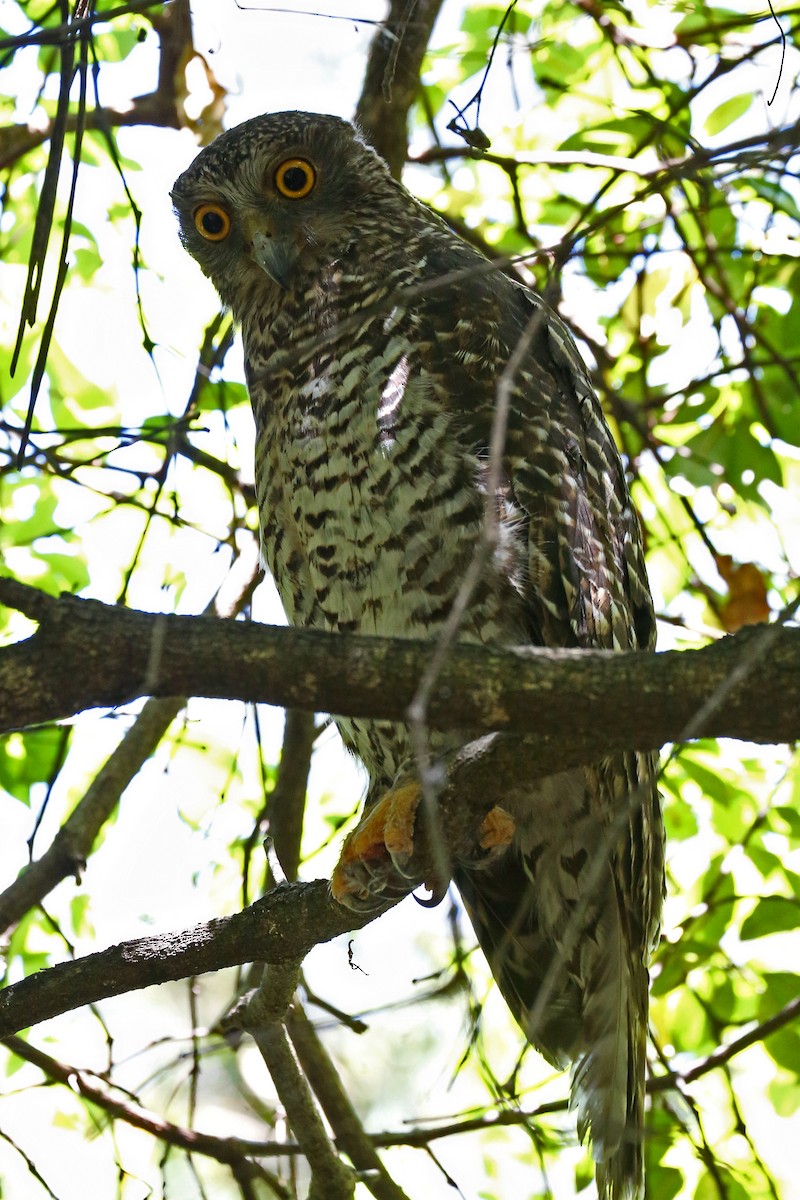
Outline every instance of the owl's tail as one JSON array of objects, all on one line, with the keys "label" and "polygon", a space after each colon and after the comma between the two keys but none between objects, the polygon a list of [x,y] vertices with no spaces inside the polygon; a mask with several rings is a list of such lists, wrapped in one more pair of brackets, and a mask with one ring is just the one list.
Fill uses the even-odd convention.
[{"label": "owl's tail", "polygon": [[644,1194],[642,1141],[644,1112],[648,976],[640,951],[637,962],[625,924],[624,909],[610,875],[606,903],[598,905],[569,953],[543,930],[537,892],[518,857],[512,853],[484,871],[457,870],[455,877],[476,933],[504,998],[532,1044],[553,1064],[563,1069],[573,1060],[572,1105],[577,1109],[579,1136],[591,1135],[599,1200],[641,1200]]},{"label": "owl's tail", "polygon": [[591,1135],[599,1200],[639,1200],[644,1194],[643,1142],[648,978],[645,965],[632,959],[619,904],[611,903],[604,908],[597,932],[583,952],[587,972],[584,978],[582,1044],[586,1049],[573,1068],[572,1104],[578,1111],[578,1136]]}]

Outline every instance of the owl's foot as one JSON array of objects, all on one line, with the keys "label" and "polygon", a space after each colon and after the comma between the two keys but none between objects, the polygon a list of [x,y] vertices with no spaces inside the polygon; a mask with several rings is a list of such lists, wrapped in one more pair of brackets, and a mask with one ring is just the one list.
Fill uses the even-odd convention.
[{"label": "owl's foot", "polygon": [[414,826],[421,793],[418,783],[409,783],[387,793],[366,812],[356,829],[347,837],[338,863],[331,878],[331,892],[337,902],[358,911],[374,909],[393,895],[406,894],[420,881],[407,871],[414,850]]},{"label": "owl's foot", "polygon": [[[414,828],[422,791],[417,783],[409,783],[387,793],[368,810],[357,827],[347,838],[331,880],[332,895],[337,902],[356,911],[372,911],[390,898],[407,894],[422,883],[431,894],[430,904],[438,903],[446,892],[450,877],[440,878],[442,870],[423,871],[415,861]],[[511,843],[515,830],[514,820],[505,810],[495,805],[482,821],[475,848],[468,858],[486,863],[494,858]]]},{"label": "owl's foot", "polygon": [[516,826],[513,817],[505,810],[499,806],[495,806],[489,812],[484,819],[481,827],[478,845],[481,850],[486,851],[486,858],[494,858],[496,854],[508,847],[513,839]]}]

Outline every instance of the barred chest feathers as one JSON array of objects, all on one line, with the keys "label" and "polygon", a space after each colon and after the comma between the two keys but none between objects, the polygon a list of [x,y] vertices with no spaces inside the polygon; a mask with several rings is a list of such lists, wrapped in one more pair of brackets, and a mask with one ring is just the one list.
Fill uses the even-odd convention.
[{"label": "barred chest feathers", "polygon": [[[413,342],[414,316],[396,309],[354,322],[334,303],[347,281],[332,273],[329,296],[320,295],[319,281],[302,296],[282,295],[279,310],[258,332],[257,347],[251,347],[249,322],[243,324],[246,360],[251,363],[249,384],[257,426],[256,473],[263,553],[291,623],[336,631],[427,638],[446,618],[479,538],[485,505],[481,468],[453,433],[455,417],[437,393],[436,381],[420,366]],[[501,553],[504,570],[483,586],[462,636],[485,642],[509,641],[515,631],[509,608],[510,577],[523,569],[524,541],[516,547],[511,520]],[[332,317],[343,322],[346,332],[319,344]],[[280,348],[285,323],[294,325],[293,350]],[[265,356],[265,334],[273,343]]]}]

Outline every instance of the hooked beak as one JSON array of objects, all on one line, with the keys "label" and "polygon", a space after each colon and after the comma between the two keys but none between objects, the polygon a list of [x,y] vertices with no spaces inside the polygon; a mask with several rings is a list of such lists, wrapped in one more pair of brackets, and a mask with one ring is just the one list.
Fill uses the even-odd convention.
[{"label": "hooked beak", "polygon": [[299,250],[290,238],[274,233],[268,235],[261,228],[253,233],[251,241],[253,260],[268,276],[284,290],[288,289],[291,270],[299,255]]}]

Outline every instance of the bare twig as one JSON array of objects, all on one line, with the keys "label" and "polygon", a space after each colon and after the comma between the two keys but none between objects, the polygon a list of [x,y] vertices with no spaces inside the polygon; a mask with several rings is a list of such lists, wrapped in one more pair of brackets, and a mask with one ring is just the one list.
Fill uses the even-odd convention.
[{"label": "bare twig", "polygon": [[75,37],[88,37],[93,22],[138,12],[147,14],[159,36],[160,52],[158,86],[153,92],[133,98],[128,106],[120,109],[98,108],[84,115],[65,112],[60,125],[58,116],[39,129],[26,125],[11,125],[0,128],[0,169],[5,169],[31,150],[57,136],[59,131],[74,132],[81,124],[85,129],[106,131],[113,127],[147,125],[180,129],[186,120],[179,88],[182,83],[181,65],[192,55],[191,31],[188,0],[177,0],[165,9],[162,1],[147,0],[72,21],[64,25],[0,41],[0,50],[35,44],[54,44],[66,48]]},{"label": "bare twig", "polygon": [[[298,1146],[269,1141],[247,1141],[233,1137],[220,1137],[174,1124],[145,1109],[127,1097],[112,1095],[107,1081],[88,1071],[60,1061],[20,1037],[13,1035],[2,1039],[2,1043],[12,1054],[40,1069],[47,1079],[64,1085],[103,1111],[111,1118],[148,1133],[168,1145],[195,1154],[199,1154],[228,1165],[235,1171],[240,1167],[247,1167],[253,1158],[300,1152]],[[269,1175],[270,1186],[281,1200],[290,1200],[288,1193],[275,1175]]]},{"label": "bare twig", "polygon": [[[151,1134],[168,1144],[228,1163],[255,1158],[295,1155],[302,1151],[297,1142],[218,1137],[176,1125],[161,1118],[129,1100],[111,1095],[107,1082],[89,1072],[59,1061],[20,1037],[10,1035],[2,1037],[2,1044],[19,1058],[39,1067],[47,1078],[70,1087],[112,1117]],[[566,1112],[569,1102],[565,1099],[548,1102],[531,1109],[509,1108],[475,1116],[406,1129],[382,1131],[369,1136],[370,1143],[375,1147],[424,1146],[432,1141],[468,1133],[534,1122],[545,1116]],[[669,1072],[648,1079],[647,1093],[662,1093],[693,1082],[726,1065],[742,1052],[800,1018],[800,1001],[800,996],[787,1003],[781,1010],[682,1072]]]},{"label": "bare twig", "polygon": [[[186,696],[151,698],[136,718],[42,856],[27,866],[0,895],[0,930],[5,930],[45,897],[61,880],[70,876],[79,877],[85,866],[99,831],[113,812],[123,792],[159,744],[173,720],[186,703]],[[225,607],[215,599],[210,600],[206,612],[215,612],[218,617],[232,617],[249,602],[252,587],[259,573],[256,567],[237,596]],[[214,360],[215,345],[208,338],[201,353],[196,379],[200,377],[205,362]],[[230,342],[224,338],[225,350]]]},{"label": "bare twig", "polygon": [[26,867],[0,895],[0,930],[7,929],[44,898],[63,878],[80,877],[99,832],[114,810],[122,793],[154,751],[185,702],[182,698],[150,699],[94,779],[84,795],[42,856]]}]

